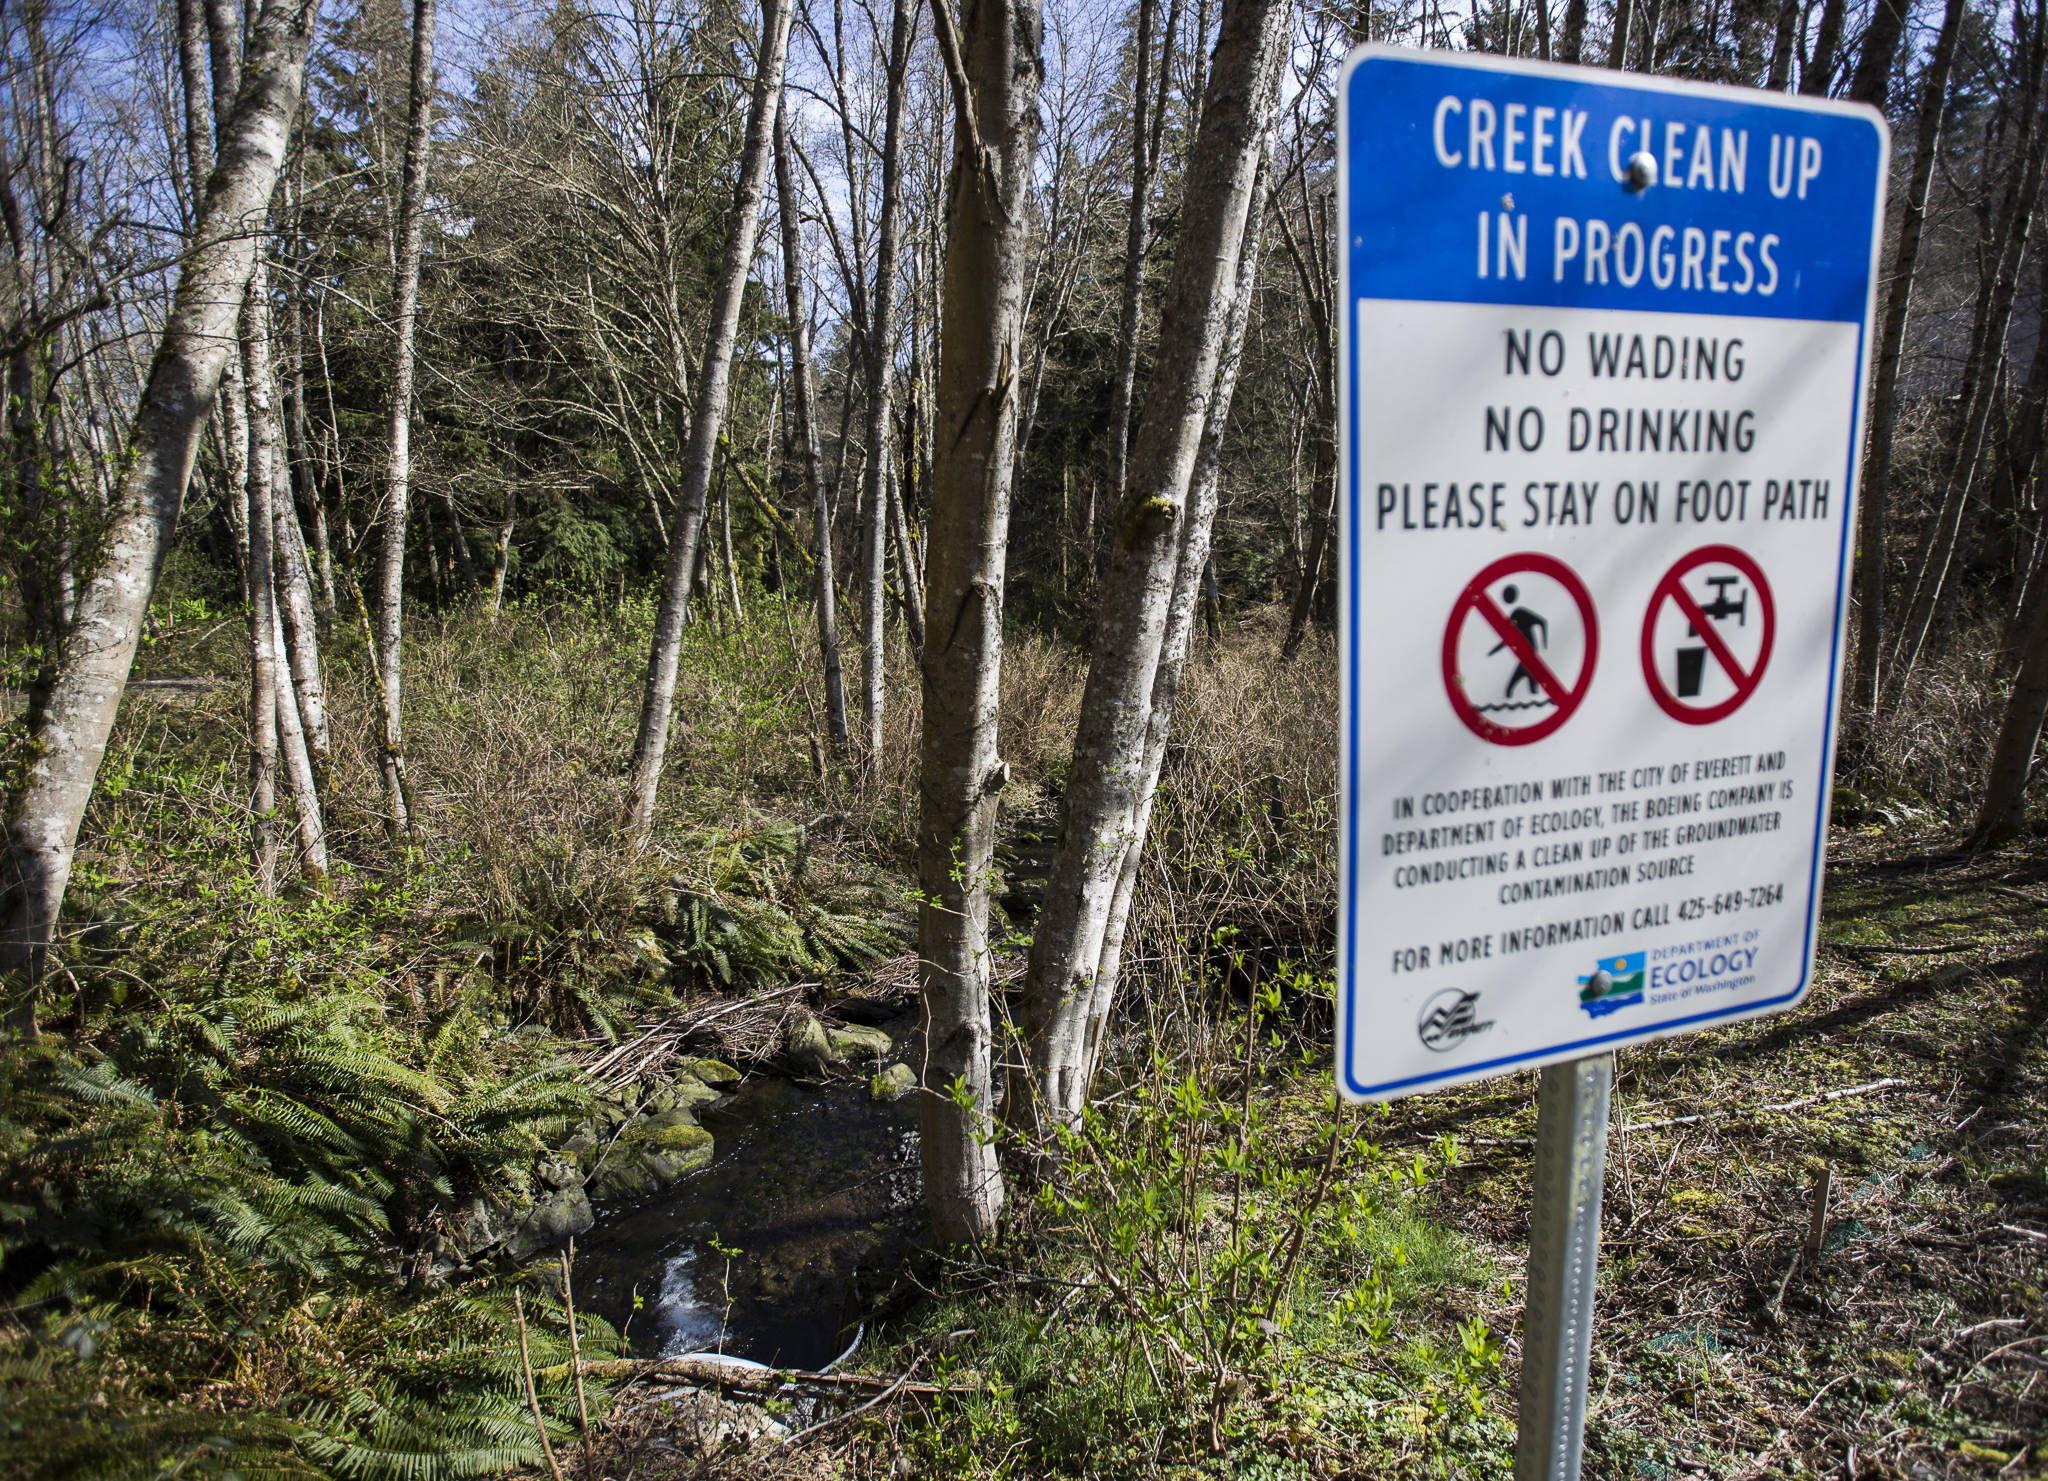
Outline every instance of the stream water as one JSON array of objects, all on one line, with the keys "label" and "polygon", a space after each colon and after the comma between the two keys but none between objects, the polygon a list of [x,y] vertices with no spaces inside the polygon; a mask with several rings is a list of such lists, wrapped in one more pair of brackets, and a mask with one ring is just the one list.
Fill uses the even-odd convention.
[{"label": "stream water", "polygon": [[874,1103],[862,1082],[816,1088],[769,1075],[746,1081],[725,1104],[706,1108],[699,1117],[717,1139],[714,1160],[657,1195],[599,1210],[596,1224],[577,1240],[577,1300],[624,1329],[633,1352],[654,1357],[715,1350],[775,1366],[816,1367],[832,1360],[848,1343],[865,1306],[888,1285],[894,1265],[924,1231],[914,1096],[889,1105]]}]

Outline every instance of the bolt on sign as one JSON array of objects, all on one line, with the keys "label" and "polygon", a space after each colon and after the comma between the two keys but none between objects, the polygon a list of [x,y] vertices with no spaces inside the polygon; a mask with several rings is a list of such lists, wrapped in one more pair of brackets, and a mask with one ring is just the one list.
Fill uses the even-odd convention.
[{"label": "bolt on sign", "polygon": [[1799,1001],[1813,968],[1888,141],[1874,111],[1820,100],[1475,56],[1363,47],[1350,58],[1339,90],[1342,317],[1342,841],[1339,1086],[1353,1100],[1385,1099],[1779,1010]]}]

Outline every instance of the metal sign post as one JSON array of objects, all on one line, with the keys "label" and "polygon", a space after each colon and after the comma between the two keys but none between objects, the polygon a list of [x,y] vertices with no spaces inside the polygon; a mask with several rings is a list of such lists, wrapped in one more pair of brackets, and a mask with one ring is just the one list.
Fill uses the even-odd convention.
[{"label": "metal sign post", "polygon": [[1579,1475],[1587,1392],[1606,1138],[1614,1057],[1603,1054],[1547,1067],[1541,1073],[1534,1173],[1534,1205],[1527,1270],[1515,1481],[1575,1481]]},{"label": "metal sign post", "polygon": [[1833,101],[1471,54],[1362,47],[1348,59],[1338,88],[1340,844],[1337,1085],[1348,1099],[1373,1102],[1542,1067],[1517,1477],[1569,1481],[1580,1469],[1608,1097],[1615,1049],[1791,1008],[1813,980],[1889,139],[1876,110]]}]

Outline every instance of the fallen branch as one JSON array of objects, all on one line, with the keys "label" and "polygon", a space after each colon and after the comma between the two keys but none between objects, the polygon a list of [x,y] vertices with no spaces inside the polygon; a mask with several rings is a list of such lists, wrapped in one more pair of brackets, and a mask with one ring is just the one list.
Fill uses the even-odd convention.
[{"label": "fallen branch", "polygon": [[1858,955],[1932,956],[1960,953],[1977,947],[1980,942],[1967,942],[1944,946],[1912,947],[1885,944],[1841,943],[1822,941],[1821,945],[1824,949],[1840,953]]},{"label": "fallen branch", "polygon": [[1827,1092],[1786,1102],[1747,1108],[1740,1107],[1625,1125],[1622,1130],[1632,1132],[1692,1124],[1739,1115],[1787,1112],[1841,1099],[1873,1093],[1886,1089],[1906,1086],[1911,1082],[1896,1078],[1886,1078],[1862,1085]]},{"label": "fallen branch", "polygon": [[936,1394],[942,1390],[934,1384],[908,1382],[909,1373],[891,1377],[816,1372],[807,1370],[746,1367],[704,1358],[676,1357],[661,1359],[610,1359],[558,1364],[536,1372],[540,1379],[557,1380],[570,1376],[572,1369],[584,1376],[608,1380],[651,1380],[757,1391],[795,1386],[814,1386],[828,1389]]}]

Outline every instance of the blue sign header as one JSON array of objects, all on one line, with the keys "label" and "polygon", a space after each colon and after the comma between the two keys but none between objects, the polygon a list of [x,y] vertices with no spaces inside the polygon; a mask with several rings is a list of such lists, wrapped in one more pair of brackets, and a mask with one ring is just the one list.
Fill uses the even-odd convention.
[{"label": "blue sign header", "polygon": [[1867,304],[1887,139],[1882,116],[1866,107],[1585,69],[1372,48],[1355,57],[1345,78],[1347,135],[1340,147],[1352,298],[1465,302],[1861,322]]}]

